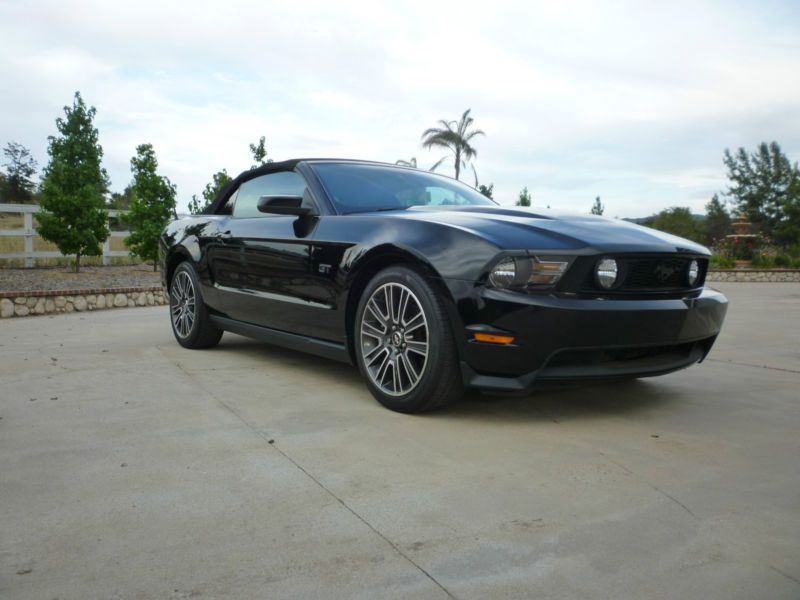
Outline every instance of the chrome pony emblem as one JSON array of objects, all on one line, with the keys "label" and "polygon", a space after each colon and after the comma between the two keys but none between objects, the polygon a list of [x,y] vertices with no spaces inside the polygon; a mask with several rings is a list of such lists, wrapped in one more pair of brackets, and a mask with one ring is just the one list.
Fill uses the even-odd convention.
[{"label": "chrome pony emblem", "polygon": [[674,273],[678,270],[678,268],[665,263],[660,263],[654,268],[653,272],[658,282],[663,283],[670,279]]}]

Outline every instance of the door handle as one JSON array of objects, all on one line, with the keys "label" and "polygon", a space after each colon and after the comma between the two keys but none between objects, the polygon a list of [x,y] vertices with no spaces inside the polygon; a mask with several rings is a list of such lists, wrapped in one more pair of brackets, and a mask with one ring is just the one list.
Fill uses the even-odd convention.
[{"label": "door handle", "polygon": [[230,230],[222,232],[218,232],[215,234],[215,238],[219,241],[223,241],[231,238],[232,236],[231,232]]}]

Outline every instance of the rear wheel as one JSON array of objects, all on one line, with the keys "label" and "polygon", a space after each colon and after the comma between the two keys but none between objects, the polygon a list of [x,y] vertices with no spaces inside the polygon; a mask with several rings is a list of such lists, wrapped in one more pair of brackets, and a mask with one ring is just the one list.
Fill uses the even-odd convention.
[{"label": "rear wheel", "polygon": [[386,407],[399,412],[413,413],[433,410],[461,396],[463,389],[453,335],[441,300],[425,278],[412,269],[397,266],[383,270],[372,279],[363,293],[358,307],[355,328],[355,344],[358,366],[373,396]]},{"label": "rear wheel", "polygon": [[176,269],[170,284],[170,315],[173,332],[178,342],[186,348],[197,349],[209,348],[217,345],[224,332],[212,323],[207,309],[200,294],[199,281],[196,273],[190,262],[182,262]]}]

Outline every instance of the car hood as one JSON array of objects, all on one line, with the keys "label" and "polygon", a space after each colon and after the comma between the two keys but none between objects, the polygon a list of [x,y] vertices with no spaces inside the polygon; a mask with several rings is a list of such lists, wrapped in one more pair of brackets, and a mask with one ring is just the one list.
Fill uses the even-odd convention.
[{"label": "car hood", "polygon": [[532,209],[494,206],[443,207],[418,206],[403,210],[380,212],[381,217],[388,218],[429,222],[460,229],[473,234],[505,250],[527,249],[578,250],[595,250],[599,252],[649,252],[710,254],[706,248],[692,241],[663,232],[621,220],[591,215],[566,214]]}]

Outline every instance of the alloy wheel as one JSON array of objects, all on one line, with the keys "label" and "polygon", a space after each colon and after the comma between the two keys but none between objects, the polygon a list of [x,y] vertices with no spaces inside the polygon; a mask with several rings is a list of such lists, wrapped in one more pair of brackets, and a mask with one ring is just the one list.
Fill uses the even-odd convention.
[{"label": "alloy wheel", "polygon": [[372,382],[385,394],[399,396],[409,393],[417,386],[425,371],[429,349],[429,328],[423,308],[416,295],[406,285],[392,282],[381,285],[371,295],[365,306],[360,329],[361,354],[367,372]]},{"label": "alloy wheel", "polygon": [[194,286],[190,275],[185,271],[179,271],[174,277],[171,288],[171,313],[173,326],[177,334],[182,338],[188,337],[194,323],[196,315],[196,296]]}]

